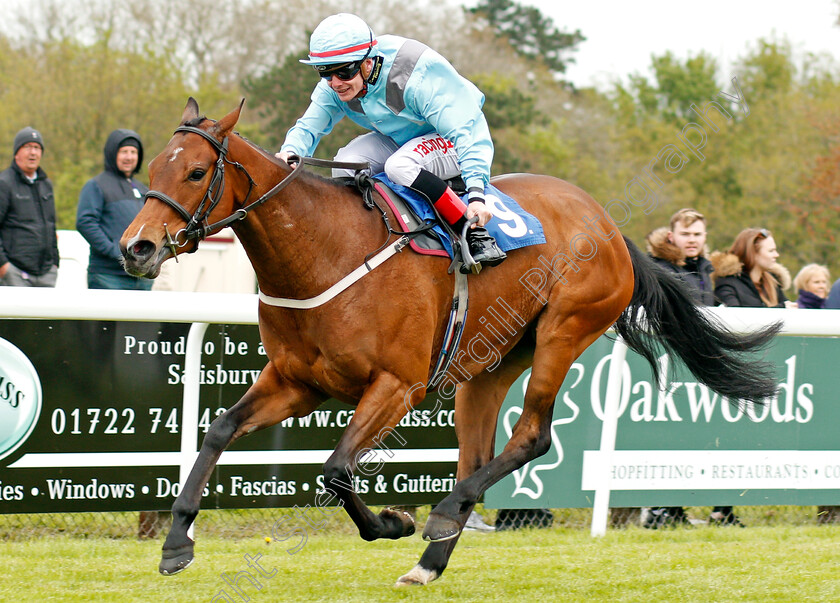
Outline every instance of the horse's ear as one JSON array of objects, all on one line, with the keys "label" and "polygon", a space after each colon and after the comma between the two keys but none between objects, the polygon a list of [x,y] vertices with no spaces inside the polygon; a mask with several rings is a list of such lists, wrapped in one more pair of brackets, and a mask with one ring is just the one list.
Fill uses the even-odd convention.
[{"label": "horse's ear", "polygon": [[239,106],[217,122],[212,129],[219,139],[224,139],[232,130],[238,121],[243,105],[245,101],[244,97],[241,101]]},{"label": "horse's ear", "polygon": [[182,116],[181,125],[185,124],[185,123],[198,117],[199,115],[199,109],[197,101],[192,97],[190,96],[185,107],[184,112]]}]

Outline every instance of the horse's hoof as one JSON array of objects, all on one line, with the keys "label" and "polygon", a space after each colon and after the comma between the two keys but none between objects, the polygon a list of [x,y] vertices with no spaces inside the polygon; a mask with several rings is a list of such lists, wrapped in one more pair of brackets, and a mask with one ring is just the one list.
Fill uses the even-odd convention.
[{"label": "horse's hoof", "polygon": [[385,507],[378,515],[388,524],[396,524],[396,531],[387,537],[393,539],[397,539],[409,536],[415,533],[415,524],[411,515],[407,512]]},{"label": "horse's hoof", "polygon": [[439,574],[435,571],[426,569],[422,567],[418,564],[409,572],[399,578],[395,585],[396,587],[411,586],[423,586],[438,578]]},{"label": "horse's hoof", "polygon": [[458,536],[463,526],[455,520],[439,514],[431,513],[427,522],[422,536],[424,540],[434,542],[446,541],[454,538]]},{"label": "horse's hoof", "polygon": [[192,564],[194,560],[193,544],[189,544],[175,549],[164,549],[162,555],[162,559],[159,566],[159,572],[163,575],[174,575],[184,570]]}]

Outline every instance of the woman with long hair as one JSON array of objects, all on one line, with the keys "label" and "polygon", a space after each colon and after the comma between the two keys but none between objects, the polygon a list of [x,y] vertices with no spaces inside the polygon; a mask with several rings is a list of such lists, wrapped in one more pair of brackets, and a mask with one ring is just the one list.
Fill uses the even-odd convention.
[{"label": "woman with long hair", "polygon": [[[714,267],[715,297],[723,305],[737,307],[796,307],[796,303],[788,301],[783,291],[791,285],[790,272],[776,261],[779,256],[773,236],[767,229],[747,228],[738,233],[728,253],[715,252],[709,257]],[[715,506],[710,514],[709,521],[710,525],[725,525],[744,526],[734,513],[732,506]]]},{"label": "woman with long hair", "polygon": [[796,303],[788,301],[783,291],[790,286],[791,281],[789,271],[776,261],[779,256],[774,239],[768,229],[748,228],[740,232],[727,253],[713,253],[711,260],[714,266],[715,296],[723,305],[738,307],[796,307]]}]

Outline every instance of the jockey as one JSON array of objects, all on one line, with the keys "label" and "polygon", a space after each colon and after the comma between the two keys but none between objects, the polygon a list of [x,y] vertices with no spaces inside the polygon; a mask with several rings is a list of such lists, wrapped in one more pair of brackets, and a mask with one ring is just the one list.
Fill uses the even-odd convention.
[{"label": "jockey", "polygon": [[[494,267],[507,257],[483,227],[493,216],[484,204],[484,191],[489,179],[493,148],[488,126],[482,111],[484,96],[473,84],[458,74],[449,62],[436,52],[418,41],[390,35],[376,37],[369,26],[356,15],[341,13],[322,20],[311,36],[309,58],[300,62],[313,66],[321,78],[313,91],[308,109],[288,132],[277,157],[287,162],[290,155],[311,156],[320,141],[344,115],[370,132],[352,140],[336,154],[336,161],[369,162],[373,174],[384,172],[392,182],[418,191],[459,234],[468,219],[477,216],[478,222],[472,225],[466,239],[475,262]],[[469,203],[465,204],[443,181],[460,175],[466,184]],[[353,175],[347,170],[333,170],[333,177]]]}]

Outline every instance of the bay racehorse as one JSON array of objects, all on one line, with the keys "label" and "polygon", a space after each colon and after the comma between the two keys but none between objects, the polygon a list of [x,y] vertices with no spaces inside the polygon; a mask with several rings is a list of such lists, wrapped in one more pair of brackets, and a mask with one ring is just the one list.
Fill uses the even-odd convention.
[{"label": "bay racehorse", "polygon": [[[776,392],[769,368],[742,355],[766,344],[777,331],[772,328],[751,336],[736,336],[714,323],[694,305],[684,283],[657,267],[620,232],[602,208],[584,191],[564,181],[546,176],[519,174],[494,177],[493,184],[542,221],[547,243],[512,251],[505,263],[470,277],[470,307],[463,334],[465,350],[437,389],[455,397],[455,427],[459,445],[458,479],[453,491],[432,510],[422,535],[430,543],[418,563],[397,584],[426,584],[441,575],[478,496],[501,478],[548,451],[554,400],[573,361],[611,326],[655,367],[660,347],[678,357],[702,382],[731,400],[760,401]],[[238,402],[212,423],[187,481],[173,505],[173,525],[164,543],[160,572],[173,575],[193,562],[193,543],[187,532],[198,513],[202,492],[221,453],[237,438],[293,417],[306,416],[331,397],[356,406],[355,414],[323,468],[325,479],[365,540],[405,537],[415,532],[411,516],[387,508],[375,515],[353,490],[351,476],[365,457],[425,395],[449,316],[455,275],[448,273],[449,260],[424,256],[403,250],[329,301],[310,310],[259,304],[259,331],[269,360],[256,382]],[[324,292],[360,265],[392,235],[378,213],[366,210],[356,189],[292,167],[234,133],[243,104],[217,122],[200,115],[197,103],[190,97],[175,135],[149,166],[151,190],[143,208],[120,239],[127,272],[136,276],[156,278],[164,261],[194,249],[206,234],[230,224],[255,268],[260,292],[273,297],[308,299]],[[494,458],[493,443],[499,409],[509,387],[530,365],[532,369],[521,415],[504,450]]]}]

